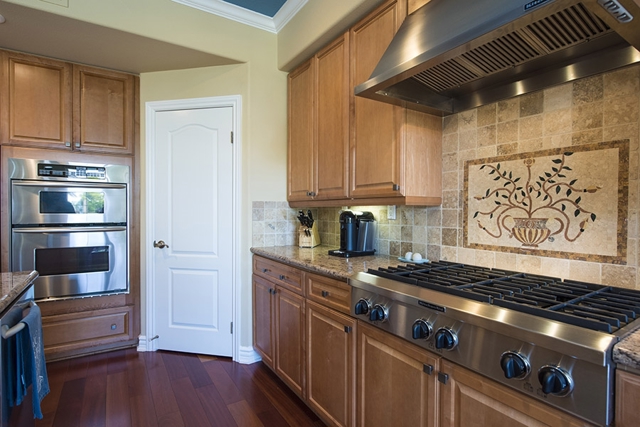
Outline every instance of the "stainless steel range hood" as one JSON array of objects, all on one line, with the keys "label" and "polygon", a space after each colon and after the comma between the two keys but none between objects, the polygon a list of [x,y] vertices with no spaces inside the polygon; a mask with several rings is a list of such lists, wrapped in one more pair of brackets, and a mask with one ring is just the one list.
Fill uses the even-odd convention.
[{"label": "stainless steel range hood", "polygon": [[447,115],[599,73],[640,62],[640,5],[631,0],[432,0],[427,4],[407,17],[369,79],[355,88],[356,95],[435,114]]}]

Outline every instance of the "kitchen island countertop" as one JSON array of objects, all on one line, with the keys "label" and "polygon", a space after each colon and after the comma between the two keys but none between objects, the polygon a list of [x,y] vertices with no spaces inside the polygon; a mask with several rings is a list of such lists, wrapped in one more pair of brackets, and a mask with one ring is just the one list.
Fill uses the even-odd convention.
[{"label": "kitchen island countertop", "polygon": [[[336,248],[321,245],[314,248],[301,248],[297,246],[251,247],[252,253],[310,271],[340,279],[347,279],[352,275],[370,268],[375,269],[381,267],[394,266],[402,262],[396,257],[382,255],[348,258],[342,258],[328,255],[328,250]],[[640,374],[640,329],[625,337],[613,347],[613,361],[620,367]]]},{"label": "kitchen island countertop", "polygon": [[0,313],[2,313],[16,301],[38,276],[37,270],[30,272],[14,272],[0,273],[1,279]]}]

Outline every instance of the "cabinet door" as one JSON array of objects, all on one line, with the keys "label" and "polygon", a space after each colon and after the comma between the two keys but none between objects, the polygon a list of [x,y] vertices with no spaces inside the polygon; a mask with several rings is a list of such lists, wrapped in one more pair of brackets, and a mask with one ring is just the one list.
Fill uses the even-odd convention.
[{"label": "cabinet door", "polygon": [[349,102],[350,98],[349,79],[349,55],[348,32],[317,54],[317,86],[316,90],[317,102],[316,122],[317,126],[317,142],[314,154],[317,166],[317,194],[316,199],[343,199],[348,197],[348,166],[349,144]]},{"label": "cabinet door", "polygon": [[1,126],[2,143],[49,148],[63,148],[71,145],[72,129],[72,88],[71,65],[60,61],[12,52],[2,52],[2,81]]},{"label": "cabinet door", "polygon": [[276,320],[275,324],[276,344],[275,370],[282,380],[290,386],[299,396],[304,397],[304,358],[305,310],[303,297],[278,286],[275,293],[276,309]]},{"label": "cabinet door", "polygon": [[79,65],[74,65],[73,69],[74,79],[73,86],[74,90],[73,113],[74,120],[73,139],[73,148],[84,151],[128,154],[132,153],[135,135],[134,123],[135,93],[135,76],[128,74]]},{"label": "cabinet door", "polygon": [[638,408],[638,402],[640,402],[640,376],[619,370],[616,371],[616,392],[615,427],[631,427],[640,425],[640,411]]},{"label": "cabinet door", "polygon": [[273,368],[274,366],[274,355],[275,333],[274,325],[275,315],[275,300],[272,295],[275,289],[275,285],[260,277],[253,275],[253,335],[254,347],[260,354],[264,363]]},{"label": "cabinet door", "polygon": [[[355,198],[372,197],[387,197],[404,195],[404,185],[402,172],[403,164],[403,140],[402,126],[405,110],[400,107],[359,97],[354,97],[353,128],[351,138],[350,176],[350,196]],[[365,19],[351,29],[351,88],[368,80],[406,15],[406,1],[395,0],[386,2]]]},{"label": "cabinet door", "polygon": [[568,427],[591,426],[593,425],[568,415],[545,404],[485,378],[466,369],[447,361],[443,361],[441,372],[449,375],[446,384],[440,386],[441,400],[440,412],[441,422],[440,427],[464,427],[472,425],[491,426],[528,427],[533,426]]},{"label": "cabinet door", "polygon": [[310,301],[307,301],[307,404],[332,425],[349,427],[355,425],[355,382],[356,320]]},{"label": "cabinet door", "polygon": [[313,156],[315,151],[314,130],[315,122],[313,117],[314,103],[314,69],[313,64],[313,58],[289,74],[288,81],[288,105],[289,109],[288,156],[287,160],[288,170],[288,183],[287,197],[288,201],[302,201],[310,200],[317,191],[315,161]]},{"label": "cabinet door", "polygon": [[[436,373],[438,369],[438,359],[430,353],[402,340],[362,322],[358,322],[357,425],[361,427],[435,427],[437,418],[436,408],[437,390]],[[494,426],[501,424],[484,424]]]}]

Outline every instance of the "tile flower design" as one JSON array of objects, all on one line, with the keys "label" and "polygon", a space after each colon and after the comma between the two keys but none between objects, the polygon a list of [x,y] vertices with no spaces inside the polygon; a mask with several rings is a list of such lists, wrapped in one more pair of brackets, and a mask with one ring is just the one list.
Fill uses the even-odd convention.
[{"label": "tile flower design", "polygon": [[[494,184],[482,195],[477,195],[473,198],[480,202],[481,208],[472,215],[481,229],[491,236],[498,238],[505,232],[527,247],[538,247],[538,244],[559,235],[569,242],[577,240],[585,230],[589,221],[594,222],[597,217],[596,213],[585,209],[581,205],[583,197],[582,193],[594,193],[603,188],[599,185],[592,185],[582,188],[578,186],[578,179],[569,175],[573,170],[568,164],[568,158],[574,154],[568,151],[556,158],[552,158],[551,163],[542,174],[535,176],[532,172],[532,167],[535,163],[535,158],[530,157],[523,160],[526,170],[526,176],[518,176],[500,164],[483,164],[479,169],[487,171]],[[550,220],[555,223],[555,229],[548,228],[547,224]],[[480,218],[485,218],[492,226],[484,225]],[[574,226],[579,220],[579,227]]]},{"label": "tile flower design", "polygon": [[625,140],[592,144],[465,161],[464,180],[464,246],[470,248],[623,264],[626,256],[627,226],[625,219],[628,204],[629,156],[629,141]]}]

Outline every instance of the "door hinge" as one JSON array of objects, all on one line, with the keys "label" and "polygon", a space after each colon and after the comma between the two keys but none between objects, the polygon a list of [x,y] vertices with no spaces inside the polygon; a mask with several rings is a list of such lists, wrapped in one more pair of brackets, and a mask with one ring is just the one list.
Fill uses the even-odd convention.
[{"label": "door hinge", "polygon": [[231,322],[230,325],[230,333],[233,334],[233,322]]},{"label": "door hinge", "polygon": [[233,131],[230,132],[231,141],[232,145],[234,142],[234,135]]}]

